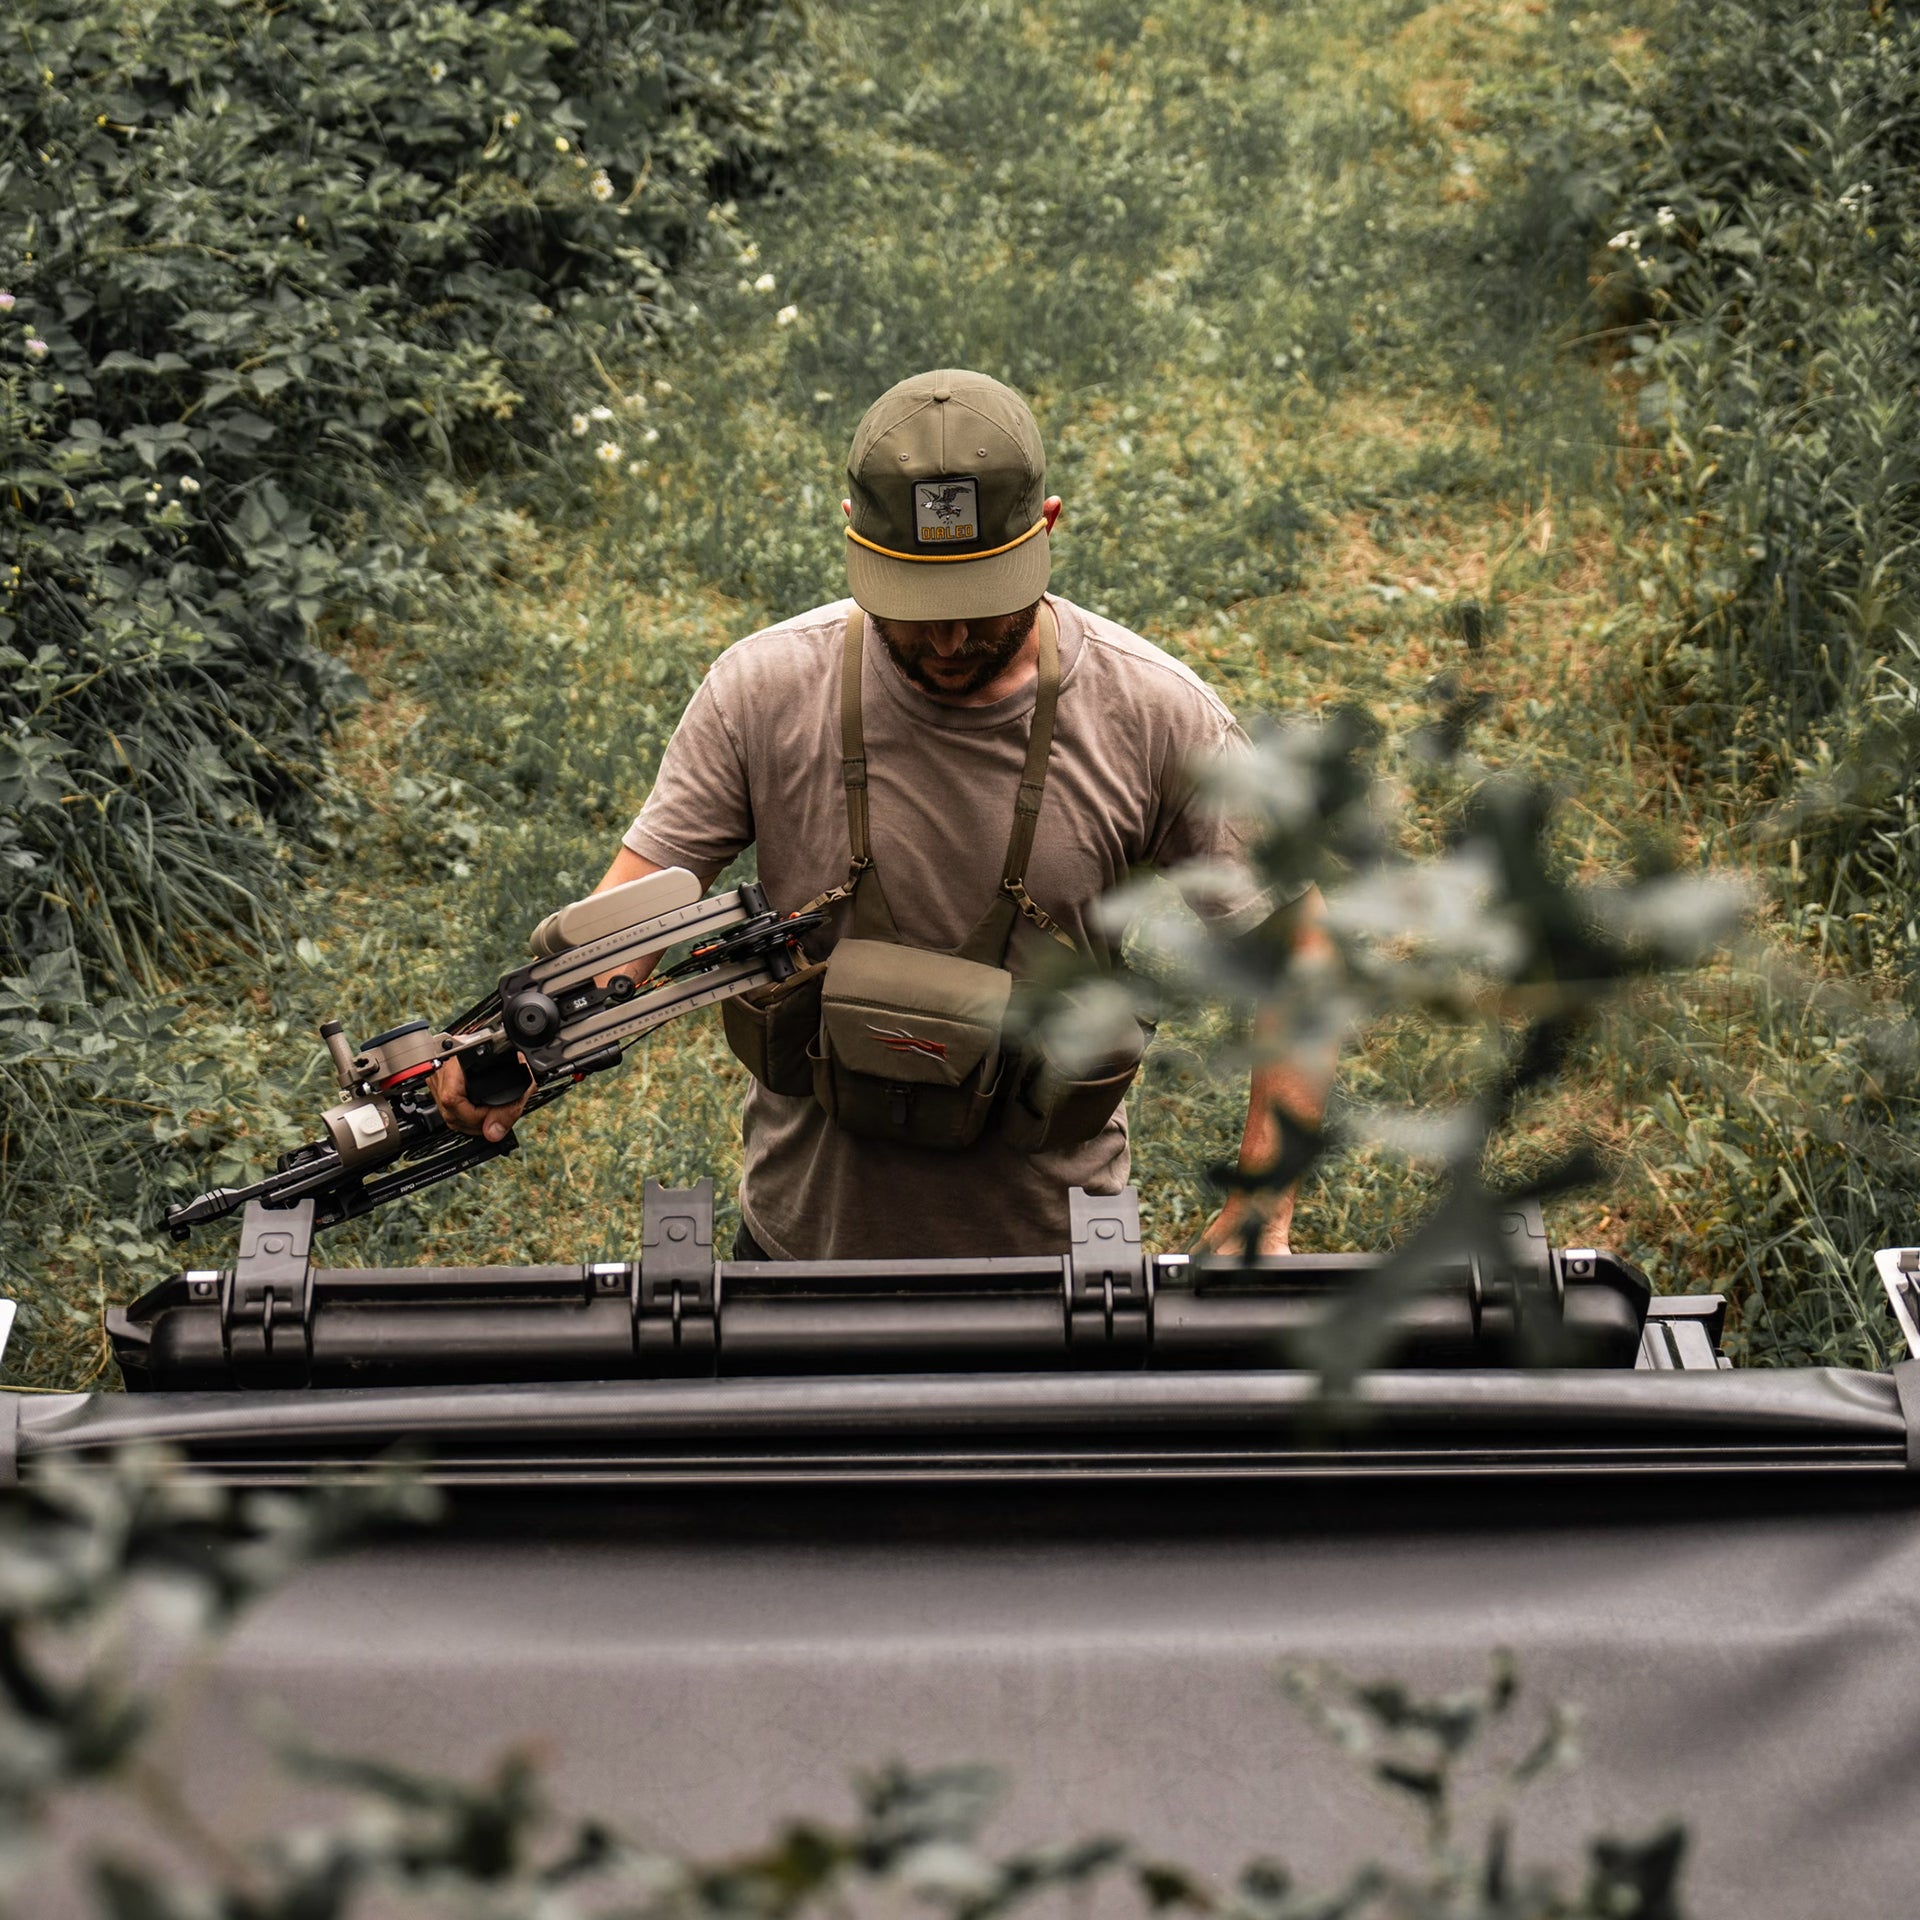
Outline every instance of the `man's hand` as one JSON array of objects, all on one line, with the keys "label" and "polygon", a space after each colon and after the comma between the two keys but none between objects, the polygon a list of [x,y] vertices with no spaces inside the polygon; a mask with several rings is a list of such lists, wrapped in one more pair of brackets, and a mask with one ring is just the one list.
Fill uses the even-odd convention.
[{"label": "man's hand", "polygon": [[467,1097],[466,1080],[461,1059],[457,1055],[444,1061],[429,1078],[429,1085],[442,1118],[451,1130],[497,1142],[503,1140],[521,1116],[533,1091],[531,1083],[518,1099],[506,1106],[477,1106]]},{"label": "man's hand", "polygon": [[1230,1195],[1220,1211],[1201,1233],[1193,1250],[1217,1254],[1238,1254],[1249,1251],[1257,1255],[1290,1255],[1290,1226],[1293,1209],[1293,1195],[1289,1192],[1280,1196],[1269,1212],[1251,1249],[1245,1248],[1243,1242],[1252,1209],[1244,1195],[1237,1193]]},{"label": "man's hand", "polygon": [[[459,1056],[453,1056],[435,1070],[428,1083],[443,1121],[453,1131],[497,1142],[504,1139],[522,1115],[533,1090],[531,1085],[510,1105],[478,1106],[468,1098],[464,1069]],[[595,893],[662,870],[659,866],[621,846]],[[633,980],[636,987],[645,983],[659,957],[656,953],[596,977],[596,984],[604,988],[619,973]],[[711,870],[698,873],[703,892],[715,876]]]},{"label": "man's hand", "polygon": [[[1283,1111],[1295,1125],[1317,1130],[1323,1119],[1336,1063],[1330,1050],[1325,1058],[1306,1065],[1273,1063],[1256,1067],[1251,1077],[1248,1110],[1238,1162],[1243,1174],[1276,1167],[1281,1157]],[[1309,973],[1332,968],[1338,953],[1324,927],[1324,904],[1317,888],[1310,888],[1292,908],[1293,966]],[[1252,1209],[1246,1193],[1234,1192],[1201,1234],[1195,1249],[1218,1253],[1241,1250]],[[1274,1196],[1251,1252],[1257,1255],[1290,1255],[1290,1228],[1294,1207],[1293,1184]],[[1278,1035],[1256,1029],[1256,1039],[1272,1043]]]}]

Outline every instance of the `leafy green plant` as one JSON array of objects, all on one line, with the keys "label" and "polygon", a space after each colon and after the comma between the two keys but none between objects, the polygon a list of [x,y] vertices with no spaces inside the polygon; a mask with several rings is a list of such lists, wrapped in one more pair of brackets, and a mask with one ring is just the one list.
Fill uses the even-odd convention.
[{"label": "leafy green plant", "polygon": [[1375,763],[1385,731],[1358,712],[1268,730],[1249,753],[1225,757],[1201,774],[1210,803],[1251,823],[1254,868],[1274,899],[1292,902],[1308,885],[1320,890],[1333,956],[1301,949],[1297,907],[1282,907],[1252,931],[1194,922],[1218,876],[1207,869],[1142,883],[1102,904],[1109,925],[1131,943],[1132,975],[1086,979],[1047,1021],[1050,1051],[1090,1061],[1112,1051],[1115,1027],[1197,1002],[1238,1008],[1256,1059],[1310,1079],[1368,1029],[1396,1020],[1460,1033],[1444,1072],[1389,1106],[1344,1099],[1323,1129],[1307,1129],[1277,1111],[1279,1145],[1269,1165],[1214,1168],[1215,1183],[1248,1196],[1248,1245],[1274,1199],[1329,1159],[1362,1140],[1442,1170],[1434,1206],[1370,1279],[1336,1296],[1308,1349],[1328,1388],[1342,1390],[1384,1356],[1394,1305],[1464,1254],[1501,1273],[1511,1258],[1501,1216],[1517,1202],[1553,1199],[1604,1177],[1604,1157],[1577,1137],[1546,1159],[1515,1152],[1513,1121],[1561,1080],[1605,1013],[1648,977],[1694,966],[1733,936],[1752,899],[1736,876],[1656,869],[1604,887],[1575,884],[1550,844],[1551,801],[1539,786],[1458,763],[1466,736],[1489,702],[1455,687],[1442,710],[1404,745],[1404,761],[1446,823],[1438,849],[1422,849],[1415,825],[1397,816]]},{"label": "leafy green plant", "polygon": [[[141,1665],[142,1642],[155,1635],[190,1641],[215,1635],[297,1567],[378,1525],[419,1522],[438,1511],[428,1491],[396,1472],[358,1486],[326,1489],[298,1498],[229,1492],[189,1475],[160,1453],[133,1451],[94,1467],[53,1466],[0,1505],[0,1901],[10,1909],[17,1886],[42,1857],[50,1817],[65,1796],[104,1785],[121,1787],[175,1825],[180,1811],[169,1781],[143,1765],[142,1751],[154,1720],[150,1672]],[[125,1915],[109,1898],[103,1910]]]},{"label": "leafy green plant", "polygon": [[[737,249],[732,210],[806,134],[810,77],[780,0],[405,5],[343,0],[290,10],[244,0],[150,0],[106,10],[72,0],[29,0],[0,31],[0,975],[8,979],[0,1015],[0,1205],[48,1230],[6,1234],[0,1274],[28,1294],[157,1256],[144,1217],[186,1152],[268,1155],[286,1142],[279,1090],[200,1014],[183,1022],[165,989],[241,943],[274,961],[286,879],[327,847],[324,741],[358,684],[322,636],[433,594],[439,576],[497,555],[503,511],[471,502],[456,483],[487,466],[566,506],[605,465],[629,400],[605,369],[642,365],[686,322],[672,276],[709,252]],[[466,826],[449,804],[442,822],[456,862]]]},{"label": "leafy green plant", "polygon": [[392,602],[418,577],[420,527],[370,497],[377,477],[423,461],[448,473],[544,454],[619,397],[603,366],[641,360],[675,325],[667,277],[702,245],[732,195],[760,186],[800,124],[805,87],[772,0],[416,6],[343,0],[298,9],[161,0],[106,11],[71,0],[33,0],[10,15],[0,53],[0,519],[0,805],[9,817],[0,885],[0,939],[19,957],[70,947],[99,978],[150,987],[160,966],[235,928],[257,930],[285,829],[317,782],[319,739],[352,683],[314,636],[327,613]]},{"label": "leafy green plant", "polygon": [[[893,1764],[856,1779],[853,1820],[785,1824],[763,1845],[711,1861],[631,1845],[607,1818],[555,1823],[527,1759],[511,1755],[477,1784],[295,1747],[286,1757],[297,1776],[353,1794],[361,1817],[304,1837],[299,1849],[268,1848],[247,1878],[248,1911],[264,1920],[331,1920],[367,1891],[433,1901],[433,1910],[527,1917],[588,1911],[628,1920],[779,1920],[907,1901],[952,1920],[995,1920],[1066,1893],[1132,1894],[1144,1913],[1187,1913],[1246,1920],[1680,1920],[1686,1830],[1676,1823],[1640,1840],[1603,1836],[1588,1843],[1583,1871],[1515,1861],[1511,1836],[1512,1800],[1539,1777],[1576,1762],[1570,1710],[1550,1706],[1540,1731],[1516,1758],[1492,1762],[1498,1788],[1472,1834],[1465,1833],[1466,1776],[1503,1732],[1520,1690],[1512,1660],[1497,1655],[1487,1684],[1428,1699],[1393,1681],[1359,1683],[1319,1666],[1289,1669],[1282,1684],[1318,1729],[1423,1816],[1419,1864],[1411,1868],[1368,1859],[1330,1893],[1306,1889],[1277,1857],[1253,1860],[1226,1886],[1113,1834],[1001,1852],[982,1838],[1006,1785],[996,1769],[971,1764],[915,1772]],[[110,1920],[179,1912],[161,1875],[117,1859],[99,1875]]]},{"label": "leafy green plant", "polygon": [[1559,145],[1559,183],[1589,222],[1598,266],[1590,318],[1621,351],[1638,415],[1622,504],[1633,556],[1626,585],[1650,614],[1624,694],[1643,748],[1670,769],[1675,825],[1716,842],[1764,876],[1812,979],[1754,955],[1707,1010],[1670,1005],[1664,1047],[1622,1059],[1621,1090],[1649,1111],[1647,1170],[1687,1233],[1680,1255],[1739,1300],[1734,1347],[1742,1358],[1880,1364],[1894,1351],[1871,1250],[1912,1236],[1909,1201],[1919,1129],[1911,1019],[1917,865],[1914,559],[1920,539],[1920,473],[1909,416],[1920,367],[1913,272],[1920,115],[1913,16],[1881,5],[1718,0],[1700,7],[1643,9],[1659,54],[1589,98]]},{"label": "leafy green plant", "polygon": [[[1465,1833],[1465,1768],[1487,1741],[1501,1736],[1517,1701],[1520,1681],[1511,1655],[1495,1653],[1487,1682],[1438,1696],[1423,1696],[1395,1681],[1361,1682],[1320,1665],[1292,1667],[1282,1674],[1284,1688],[1310,1718],[1375,1780],[1416,1808],[1423,1822],[1425,1858],[1414,1872],[1369,1863],[1354,1876],[1343,1898],[1291,1911],[1336,1916],[1368,1914],[1472,1920],[1618,1915],[1636,1920],[1679,1920],[1686,1832],[1677,1822],[1635,1841],[1606,1836],[1589,1843],[1586,1879],[1575,1892],[1557,1874],[1519,1867],[1512,1855],[1513,1802],[1532,1782],[1577,1762],[1576,1712],[1550,1703],[1539,1728],[1518,1753],[1493,1762],[1493,1790],[1472,1834]],[[1284,1876],[1270,1890],[1286,1892]]]}]

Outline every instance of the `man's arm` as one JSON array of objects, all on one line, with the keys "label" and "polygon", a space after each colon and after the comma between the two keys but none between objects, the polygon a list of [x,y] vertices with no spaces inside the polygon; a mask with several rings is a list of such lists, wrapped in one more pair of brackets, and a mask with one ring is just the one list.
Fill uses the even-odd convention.
[{"label": "man's arm", "polygon": [[[605,875],[592,891],[596,894],[664,870],[659,864],[635,852],[622,843]],[[596,984],[603,986],[618,973],[628,975],[637,987],[645,982],[660,958],[660,953],[656,952],[596,978]],[[711,883],[715,873],[695,870],[703,894]]]},{"label": "man's arm", "polygon": [[[1256,1066],[1250,1078],[1249,1101],[1238,1164],[1242,1172],[1256,1172],[1275,1163],[1281,1143],[1276,1108],[1299,1124],[1317,1129],[1323,1118],[1337,1063],[1330,1052],[1305,1066],[1278,1063]],[[1298,903],[1292,966],[1310,974],[1330,962],[1336,951],[1324,927],[1324,906],[1316,888]],[[1210,1252],[1237,1250],[1248,1210],[1247,1196],[1234,1192],[1200,1236],[1200,1245]],[[1295,1193],[1290,1187],[1275,1198],[1253,1251],[1262,1254],[1288,1254]],[[1255,1031],[1256,1046],[1271,1044],[1277,1035]]]},{"label": "man's arm", "polygon": [[[468,1099],[463,1065],[457,1056],[445,1062],[433,1074],[430,1084],[441,1115],[451,1130],[497,1141],[504,1139],[522,1113],[532,1089],[508,1106],[480,1107]],[[663,870],[660,865],[636,853],[622,843],[601,882],[592,890],[595,894]],[[638,987],[649,977],[660,956],[657,952],[618,970],[629,975]],[[698,874],[703,893],[714,877],[713,872]],[[613,973],[597,978],[597,984],[604,985]]]}]

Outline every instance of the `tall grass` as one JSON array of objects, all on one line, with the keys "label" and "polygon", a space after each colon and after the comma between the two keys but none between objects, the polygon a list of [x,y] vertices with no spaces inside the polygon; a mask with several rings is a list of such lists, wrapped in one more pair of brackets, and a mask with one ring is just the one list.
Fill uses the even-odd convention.
[{"label": "tall grass", "polygon": [[1662,55],[1639,98],[1645,152],[1610,244],[1616,278],[1637,284],[1648,318],[1628,339],[1654,464],[1645,492],[1654,551],[1647,584],[1668,616],[1642,682],[1643,722],[1691,775],[1741,799],[1774,797],[1824,776],[1823,819],[1808,822],[1796,868],[1825,942],[1865,969],[1910,947],[1916,854],[1909,790],[1915,765],[1915,554],[1920,551],[1920,466],[1913,408],[1920,381],[1920,186],[1920,23],[1901,11],[1840,0],[1713,0],[1663,20]]},{"label": "tall grass", "polygon": [[1913,1238],[1920,1107],[1911,1022],[1920,841],[1912,788],[1920,757],[1915,564],[1920,551],[1920,474],[1912,411],[1920,383],[1919,241],[1920,25],[1905,11],[1834,0],[1715,0],[1652,13],[1659,52],[1620,101],[1633,136],[1597,280],[1601,311],[1615,321],[1637,392],[1636,482],[1626,494],[1637,590],[1652,613],[1627,690],[1638,739],[1668,768],[1681,816],[1772,877],[1783,932],[1821,989],[1758,970],[1716,1034],[1679,1014],[1656,1076],[1628,1076],[1630,1092],[1659,1103],[1682,1189],[1707,1172],[1725,1201],[1696,1218],[1697,1263],[1717,1263],[1742,1296],[1742,1337],[1755,1357],[1882,1359],[1891,1333],[1870,1265],[1873,1247]]}]

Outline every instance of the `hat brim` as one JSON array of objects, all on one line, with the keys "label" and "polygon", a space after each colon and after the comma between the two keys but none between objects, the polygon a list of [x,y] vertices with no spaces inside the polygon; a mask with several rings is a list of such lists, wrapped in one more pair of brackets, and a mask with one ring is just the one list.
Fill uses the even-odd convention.
[{"label": "hat brim", "polygon": [[1044,595],[1050,576],[1050,535],[1043,530],[1005,553],[974,559],[895,559],[848,539],[846,543],[848,585],[853,598],[869,614],[888,620],[934,622],[995,618],[1025,610]]}]

